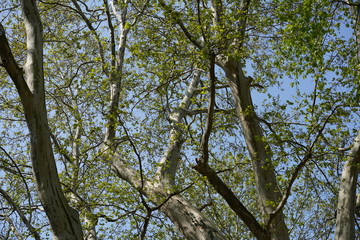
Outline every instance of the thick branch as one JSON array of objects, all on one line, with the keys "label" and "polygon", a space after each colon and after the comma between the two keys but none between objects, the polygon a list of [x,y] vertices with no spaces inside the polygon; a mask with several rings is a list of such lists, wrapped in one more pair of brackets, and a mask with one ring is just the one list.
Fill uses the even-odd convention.
[{"label": "thick branch", "polygon": [[211,0],[211,9],[213,13],[213,24],[216,26],[220,26],[222,22],[223,9],[222,2],[221,0]]},{"label": "thick branch", "polygon": [[152,209],[155,210],[160,209],[177,227],[183,234],[188,239],[196,240],[201,239],[208,239],[221,240],[225,239],[221,232],[206,218],[201,213],[198,209],[194,207],[179,195],[182,191],[171,194],[169,194],[167,190],[157,183],[152,183],[147,180],[141,181],[139,174],[136,171],[123,161],[119,155],[113,155],[112,164],[113,169],[119,177],[125,180],[142,194],[149,198],[149,200],[158,206]]},{"label": "thick branch", "polygon": [[32,100],[32,94],[25,80],[24,76],[24,72],[22,68],[18,66],[17,62],[16,62],[9,45],[3,25],[0,22],[0,54],[1,66],[4,67],[14,83],[20,95],[23,104],[30,108]]},{"label": "thick branch", "polygon": [[109,111],[107,115],[108,121],[105,137],[105,142],[109,144],[112,142],[116,135],[116,128],[117,122],[118,109],[120,98],[123,70],[124,64],[125,52],[127,44],[127,37],[130,29],[127,25],[127,18],[128,2],[122,5],[121,14],[116,11],[115,7],[111,1],[113,14],[115,14],[120,25],[119,47],[117,55],[115,49],[115,32],[111,20],[110,12],[109,7],[106,0],[104,1],[106,8],[107,19],[110,31],[111,45],[111,55],[112,63],[111,61],[110,83],[111,83],[110,90],[110,98]]},{"label": "thick branch", "polygon": [[215,56],[214,54],[210,54],[210,95],[206,125],[204,133],[202,136],[201,146],[202,152],[202,157],[200,161],[202,161],[206,164],[207,164],[209,156],[209,150],[208,148],[210,135],[211,133],[213,122],[214,113],[215,101],[215,83],[216,79],[215,70]]},{"label": "thick branch", "polygon": [[[110,42],[111,60],[111,67],[114,68],[115,68],[116,56],[116,46],[115,37],[115,33],[111,18],[110,10],[108,5],[107,0],[104,0],[105,11],[107,19],[107,21],[110,32],[109,31],[110,37]],[[117,16],[113,6],[112,2],[111,2],[115,16]],[[119,21],[119,18],[118,19]],[[121,21],[121,18],[120,19]]]},{"label": "thick branch", "polygon": [[249,7],[251,2],[251,0],[244,0],[243,3],[240,14],[240,21],[238,26],[239,38],[235,38],[234,42],[233,44],[239,48],[237,49],[241,49],[243,47],[245,38],[245,34],[247,23]]},{"label": "thick branch", "polygon": [[[252,78],[245,76],[240,63],[236,60],[229,60],[218,58],[217,62],[222,69],[224,70],[234,97],[235,104],[241,127],[251,159],[252,164],[255,177],[256,187],[258,194],[258,198],[264,221],[275,210],[274,203],[277,204],[281,199],[280,189],[278,187],[273,165],[271,159],[271,152],[268,143],[264,140],[264,136],[254,109],[254,106],[252,102],[250,88],[251,88]],[[289,239],[288,231],[285,223],[282,211],[271,224],[272,239]]]},{"label": "thick branch", "polygon": [[[71,237],[74,239],[83,239],[83,235],[78,213],[69,206],[61,188],[51,143],[45,101],[45,96],[43,66],[43,44],[42,25],[39,13],[37,9],[35,0],[22,0],[21,3],[26,31],[27,41],[27,59],[24,69],[28,86],[33,95],[33,102],[23,104],[24,110],[27,117],[27,122],[30,134],[31,154],[31,158],[34,176],[36,181],[36,187],[42,204],[49,219],[54,235],[54,239],[65,239]],[[19,91],[20,97],[23,98],[23,92]]]},{"label": "thick branch", "polygon": [[233,211],[240,217],[256,238],[260,240],[262,239],[267,240],[271,239],[269,234],[259,223],[256,219],[239,200],[229,187],[220,179],[216,173],[208,164],[201,161],[197,161],[197,165],[194,166],[194,169],[204,176],[206,176],[209,182],[215,189],[225,200]]}]

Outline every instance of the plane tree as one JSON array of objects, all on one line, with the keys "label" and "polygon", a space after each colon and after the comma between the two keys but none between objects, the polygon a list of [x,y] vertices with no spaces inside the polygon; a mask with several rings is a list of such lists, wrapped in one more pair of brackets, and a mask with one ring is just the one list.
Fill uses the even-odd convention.
[{"label": "plane tree", "polygon": [[164,1],[135,0],[131,1],[31,1],[4,1],[0,16],[1,102],[1,214],[3,238],[13,237],[42,239],[52,234],[54,239],[146,239],[182,238],[193,239],[257,239],[324,238],[351,239],[358,235],[354,213],[357,179],[358,144],[356,139],[358,124],[358,49],[359,44],[358,3],[342,1]]}]

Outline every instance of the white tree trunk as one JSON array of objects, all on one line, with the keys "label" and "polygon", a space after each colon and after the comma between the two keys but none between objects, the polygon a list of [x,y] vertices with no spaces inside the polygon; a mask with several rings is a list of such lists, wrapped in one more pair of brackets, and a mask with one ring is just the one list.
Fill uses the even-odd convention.
[{"label": "white tree trunk", "polygon": [[193,75],[192,80],[185,95],[182,100],[177,110],[174,111],[170,116],[170,120],[172,121],[168,147],[161,159],[159,165],[157,172],[159,178],[159,182],[165,185],[174,185],[177,168],[180,160],[180,153],[183,142],[184,142],[181,124],[185,115],[183,110],[187,110],[191,103],[191,99],[195,94],[196,89],[200,81],[200,71],[196,70]]},{"label": "white tree trunk", "polygon": [[360,159],[360,129],[358,134],[353,143],[348,159],[345,164],[342,174],[339,193],[337,209],[336,227],[335,236],[335,240],[342,240],[355,239],[355,216],[356,194],[356,188],[359,169]]},{"label": "white tree trunk", "polygon": [[[336,225],[335,236],[335,240],[342,240],[355,239],[355,218],[356,196],[356,188],[359,170],[360,158],[360,129],[356,138],[355,138],[347,160],[344,166],[341,178],[337,209]],[[360,69],[360,26],[359,22],[360,18],[360,5],[351,5],[349,6],[354,18],[354,29],[356,37],[357,47],[358,69]],[[353,4],[360,4],[360,0],[356,1],[352,1]],[[350,0],[346,2],[350,5]]]}]

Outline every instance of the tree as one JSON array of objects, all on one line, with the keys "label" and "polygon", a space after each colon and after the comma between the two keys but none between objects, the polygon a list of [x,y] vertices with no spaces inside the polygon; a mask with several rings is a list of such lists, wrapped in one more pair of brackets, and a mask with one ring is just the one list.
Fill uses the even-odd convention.
[{"label": "tree", "polygon": [[[355,239],[355,208],[357,204],[356,197],[356,189],[359,170],[360,157],[359,155],[360,151],[359,146],[359,137],[360,132],[359,131],[352,144],[349,155],[345,164],[343,168],[341,179],[338,201],[337,210],[337,219],[336,226],[335,239]],[[359,72],[360,46],[360,27],[359,23],[360,17],[360,1],[350,2],[344,2],[349,6],[353,20],[354,29],[356,45],[356,55],[357,65],[355,65],[356,72]]]},{"label": "tree", "polygon": [[[359,46],[358,2],[326,1],[165,1],[131,0],[108,2],[66,0],[60,1],[21,1],[21,6],[10,0],[5,2],[1,14],[0,36],[2,132],[1,149],[2,215],[4,238],[11,236],[43,238],[51,230],[54,239],[116,239],[120,238],[161,239],[165,237],[195,239],[259,239],[322,238],[353,239],[359,234],[354,213],[357,179],[358,146],[356,139],[347,157],[347,148],[356,134],[358,101],[354,97],[358,88],[358,53],[355,49]],[[347,159],[341,180],[339,170]],[[352,29],[355,35],[341,36]]]}]

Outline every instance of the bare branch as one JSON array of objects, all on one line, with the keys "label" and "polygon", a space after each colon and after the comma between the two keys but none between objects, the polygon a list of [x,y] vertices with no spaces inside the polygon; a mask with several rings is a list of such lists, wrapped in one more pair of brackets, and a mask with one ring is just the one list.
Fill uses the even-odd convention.
[{"label": "bare branch", "polygon": [[39,234],[35,228],[34,228],[30,222],[25,216],[21,209],[19,207],[14,201],[7,193],[6,191],[0,188],[0,193],[6,200],[14,209],[20,217],[23,222],[33,236],[36,240],[40,240],[41,239]]},{"label": "bare branch", "polygon": [[24,174],[20,169],[17,163],[16,162],[4,148],[0,146],[0,150],[4,152],[5,154],[10,160],[13,164],[12,166],[16,168],[17,175],[18,174],[19,174],[25,186],[28,196],[29,205],[31,205],[31,195],[30,190],[25,178]]},{"label": "bare branch", "polygon": [[270,214],[266,224],[267,228],[269,228],[271,223],[280,212],[285,205],[290,195],[291,189],[293,184],[297,178],[301,170],[312,157],[311,153],[313,148],[319,139],[322,134],[322,133],[330,119],[336,111],[339,106],[336,106],[329,115],[328,115],[319,131],[311,145],[309,149],[308,147],[308,152],[301,162],[297,165],[289,181],[286,191],[281,200],[274,211]]},{"label": "bare branch", "polygon": [[56,148],[63,157],[71,164],[73,164],[73,162],[71,158],[64,150],[59,143],[59,142],[54,134],[50,131],[50,135],[53,142]]},{"label": "bare branch", "polygon": [[213,206],[213,202],[208,202],[210,203],[207,203],[203,205],[198,208],[200,212],[204,210],[206,207]]},{"label": "bare branch", "polygon": [[351,150],[352,146],[351,144],[350,146],[343,148],[338,148],[338,151],[346,151]]}]

